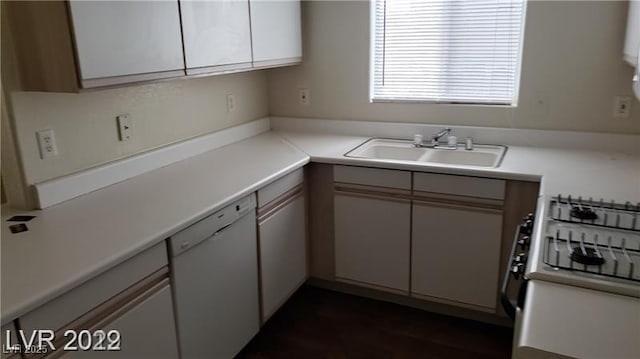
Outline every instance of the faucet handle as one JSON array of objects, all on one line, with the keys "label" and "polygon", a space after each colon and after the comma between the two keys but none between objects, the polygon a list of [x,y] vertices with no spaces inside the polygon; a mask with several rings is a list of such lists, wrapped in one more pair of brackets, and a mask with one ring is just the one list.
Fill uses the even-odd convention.
[{"label": "faucet handle", "polygon": [[420,134],[414,134],[413,141],[413,142],[415,146],[419,146],[423,144],[423,136]]},{"label": "faucet handle", "polygon": [[471,137],[467,137],[465,140],[465,150],[473,150],[473,139]]}]

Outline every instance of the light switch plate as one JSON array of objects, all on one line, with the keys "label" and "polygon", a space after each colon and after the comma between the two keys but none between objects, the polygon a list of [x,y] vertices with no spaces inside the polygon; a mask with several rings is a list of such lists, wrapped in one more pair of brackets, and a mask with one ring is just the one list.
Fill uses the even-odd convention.
[{"label": "light switch plate", "polygon": [[236,107],[236,105],[235,96],[232,94],[227,94],[226,97],[226,104],[227,112],[234,112]]},{"label": "light switch plate", "polygon": [[122,141],[127,141],[131,139],[132,131],[132,123],[131,118],[129,114],[125,114],[117,116],[118,127],[119,131],[119,140]]},{"label": "light switch plate", "polygon": [[41,159],[57,156],[58,152],[54,132],[51,128],[46,130],[41,130],[36,133],[40,152]]}]

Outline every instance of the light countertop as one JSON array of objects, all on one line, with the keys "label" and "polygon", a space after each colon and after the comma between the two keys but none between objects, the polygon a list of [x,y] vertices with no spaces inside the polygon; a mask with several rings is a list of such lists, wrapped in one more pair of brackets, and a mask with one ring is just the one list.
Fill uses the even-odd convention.
[{"label": "light countertop", "polygon": [[380,161],[343,157],[345,153],[365,141],[369,137],[271,131],[149,172],[43,210],[28,212],[38,217],[27,223],[30,231],[14,235],[9,232],[6,219],[16,211],[3,209],[2,244],[2,323],[12,320],[166,238],[238,198],[254,191],[281,176],[311,161],[324,163],[345,164],[542,182],[541,194],[589,194],[607,199],[640,201],[640,155],[607,152],[510,146],[500,167],[496,169],[481,169],[470,167],[434,166],[398,161]]},{"label": "light countertop", "polygon": [[27,224],[29,231],[11,235],[6,220],[16,211],[2,209],[1,311],[3,324],[39,306],[70,289],[161,241],[241,196],[252,192],[309,161],[309,157],[272,131],[184,160],[62,203],[44,210],[18,213],[38,216]]},{"label": "light countertop", "polygon": [[582,196],[591,195],[595,198],[613,199],[617,202],[630,201],[634,203],[640,202],[640,154],[606,151],[593,151],[576,149],[509,146],[502,162],[498,168],[486,168],[463,166],[453,166],[402,161],[376,160],[346,157],[343,155],[370,138],[366,137],[281,131],[282,135],[302,151],[308,154],[313,162],[365,166],[440,173],[541,182],[540,195],[569,195]]},{"label": "light countertop", "polygon": [[517,345],[520,347],[515,355],[519,358],[640,358],[640,298],[613,294],[548,282],[533,280],[528,283],[527,298],[522,315],[522,325]]}]

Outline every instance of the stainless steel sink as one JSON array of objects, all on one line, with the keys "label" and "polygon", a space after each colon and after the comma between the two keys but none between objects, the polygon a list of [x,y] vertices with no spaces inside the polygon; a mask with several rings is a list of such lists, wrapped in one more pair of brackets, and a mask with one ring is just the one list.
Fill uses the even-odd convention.
[{"label": "stainless steel sink", "polygon": [[473,150],[465,150],[462,145],[456,149],[442,149],[422,147],[415,147],[411,141],[405,140],[381,139],[370,139],[344,155],[347,157],[377,159],[381,160],[406,161],[443,164],[447,165],[460,166],[486,167],[493,168],[498,167],[506,151],[506,146],[488,145],[474,145]]}]

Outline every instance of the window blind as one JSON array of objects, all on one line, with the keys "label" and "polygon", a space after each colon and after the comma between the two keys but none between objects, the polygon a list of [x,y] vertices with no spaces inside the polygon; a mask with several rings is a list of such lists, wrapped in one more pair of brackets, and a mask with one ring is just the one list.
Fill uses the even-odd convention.
[{"label": "window blind", "polygon": [[525,0],[375,0],[372,74],[372,100],[407,101],[423,101],[449,103],[505,104],[512,105],[516,103],[519,78],[519,67],[524,17]]}]

